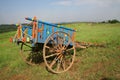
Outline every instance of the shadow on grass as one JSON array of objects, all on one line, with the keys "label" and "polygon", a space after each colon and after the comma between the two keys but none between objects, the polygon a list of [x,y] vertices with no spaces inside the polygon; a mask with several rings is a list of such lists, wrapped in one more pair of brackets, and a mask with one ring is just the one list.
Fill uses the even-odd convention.
[{"label": "shadow on grass", "polygon": [[[29,64],[30,65],[34,65],[32,64],[36,65],[40,64],[45,61],[43,59],[43,54],[42,50],[43,48],[43,44],[38,44],[34,45],[37,47],[32,47],[28,44],[24,43],[21,43],[21,52],[22,50],[21,55],[25,62]],[[19,43],[18,42],[18,44],[19,44]]]},{"label": "shadow on grass", "polygon": [[119,80],[115,78],[106,77],[103,78],[99,80]]}]

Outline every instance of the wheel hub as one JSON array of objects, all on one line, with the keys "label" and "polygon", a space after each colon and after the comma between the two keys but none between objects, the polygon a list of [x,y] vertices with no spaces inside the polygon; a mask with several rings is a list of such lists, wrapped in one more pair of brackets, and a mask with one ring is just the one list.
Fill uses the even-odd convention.
[{"label": "wheel hub", "polygon": [[66,53],[66,51],[64,50],[62,50],[62,54],[65,55]]}]

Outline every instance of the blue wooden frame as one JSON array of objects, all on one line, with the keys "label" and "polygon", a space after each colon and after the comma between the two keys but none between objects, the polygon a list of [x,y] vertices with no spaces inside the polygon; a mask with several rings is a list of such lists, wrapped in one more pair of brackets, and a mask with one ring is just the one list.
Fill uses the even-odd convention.
[{"label": "blue wooden frame", "polygon": [[[33,40],[33,47],[35,43],[45,43],[46,39],[53,33],[58,31],[62,31],[69,34],[72,38],[73,34],[75,32],[75,30],[69,28],[67,28],[63,26],[59,26],[55,24],[52,24],[47,22],[43,22],[44,21],[36,20],[36,21],[38,24],[37,24],[38,28],[40,30],[42,29],[43,26],[43,30],[41,32],[38,32],[38,34],[37,34],[37,38],[34,39],[31,38],[31,40]],[[22,32],[24,32],[24,30],[27,28],[28,29],[28,31],[27,33],[29,36],[32,36],[32,27],[31,26],[25,26],[25,25],[22,25]],[[25,18],[26,20],[29,20],[29,21],[34,21],[32,18]],[[34,42],[37,41],[37,42]],[[36,39],[38,39],[36,40]]]}]

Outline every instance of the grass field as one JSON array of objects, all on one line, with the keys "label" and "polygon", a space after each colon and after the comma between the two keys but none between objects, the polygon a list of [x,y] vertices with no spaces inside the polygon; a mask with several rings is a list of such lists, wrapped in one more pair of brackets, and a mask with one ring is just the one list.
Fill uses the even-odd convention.
[{"label": "grass field", "polygon": [[49,72],[46,70],[44,62],[39,65],[41,66],[31,66],[26,64],[21,58],[19,54],[20,46],[18,46],[9,42],[9,38],[15,34],[15,31],[5,32],[0,33],[0,80],[120,80],[120,23],[116,24],[89,23],[73,23],[71,24],[63,24],[63,25],[71,28],[75,28],[77,30],[76,35],[76,41],[85,42],[100,43],[104,44],[105,47],[89,47],[85,49],[77,49],[76,54],[75,62],[70,70],[64,73],[60,74],[53,74]]}]

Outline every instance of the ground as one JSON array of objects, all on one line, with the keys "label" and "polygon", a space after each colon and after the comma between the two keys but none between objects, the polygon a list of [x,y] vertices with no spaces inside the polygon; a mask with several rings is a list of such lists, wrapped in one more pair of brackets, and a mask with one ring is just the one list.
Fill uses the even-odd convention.
[{"label": "ground", "polygon": [[103,47],[97,46],[99,47],[93,46],[83,49],[79,49],[81,48],[76,49],[76,56],[75,61],[71,69],[65,73],[57,74],[50,73],[46,68],[44,62],[43,62],[38,66],[31,66],[25,63],[22,59],[19,54],[20,48],[21,47],[17,45],[9,42],[9,38],[15,34],[15,31],[5,32],[0,33],[0,80],[49,80],[47,79],[54,80],[120,80],[120,32],[120,24],[109,24],[103,23],[105,24],[97,23],[74,23],[70,24],[62,24],[65,26],[72,28],[76,28],[77,32],[76,33],[76,41],[83,42],[87,42],[99,44],[103,44],[105,46]]}]

